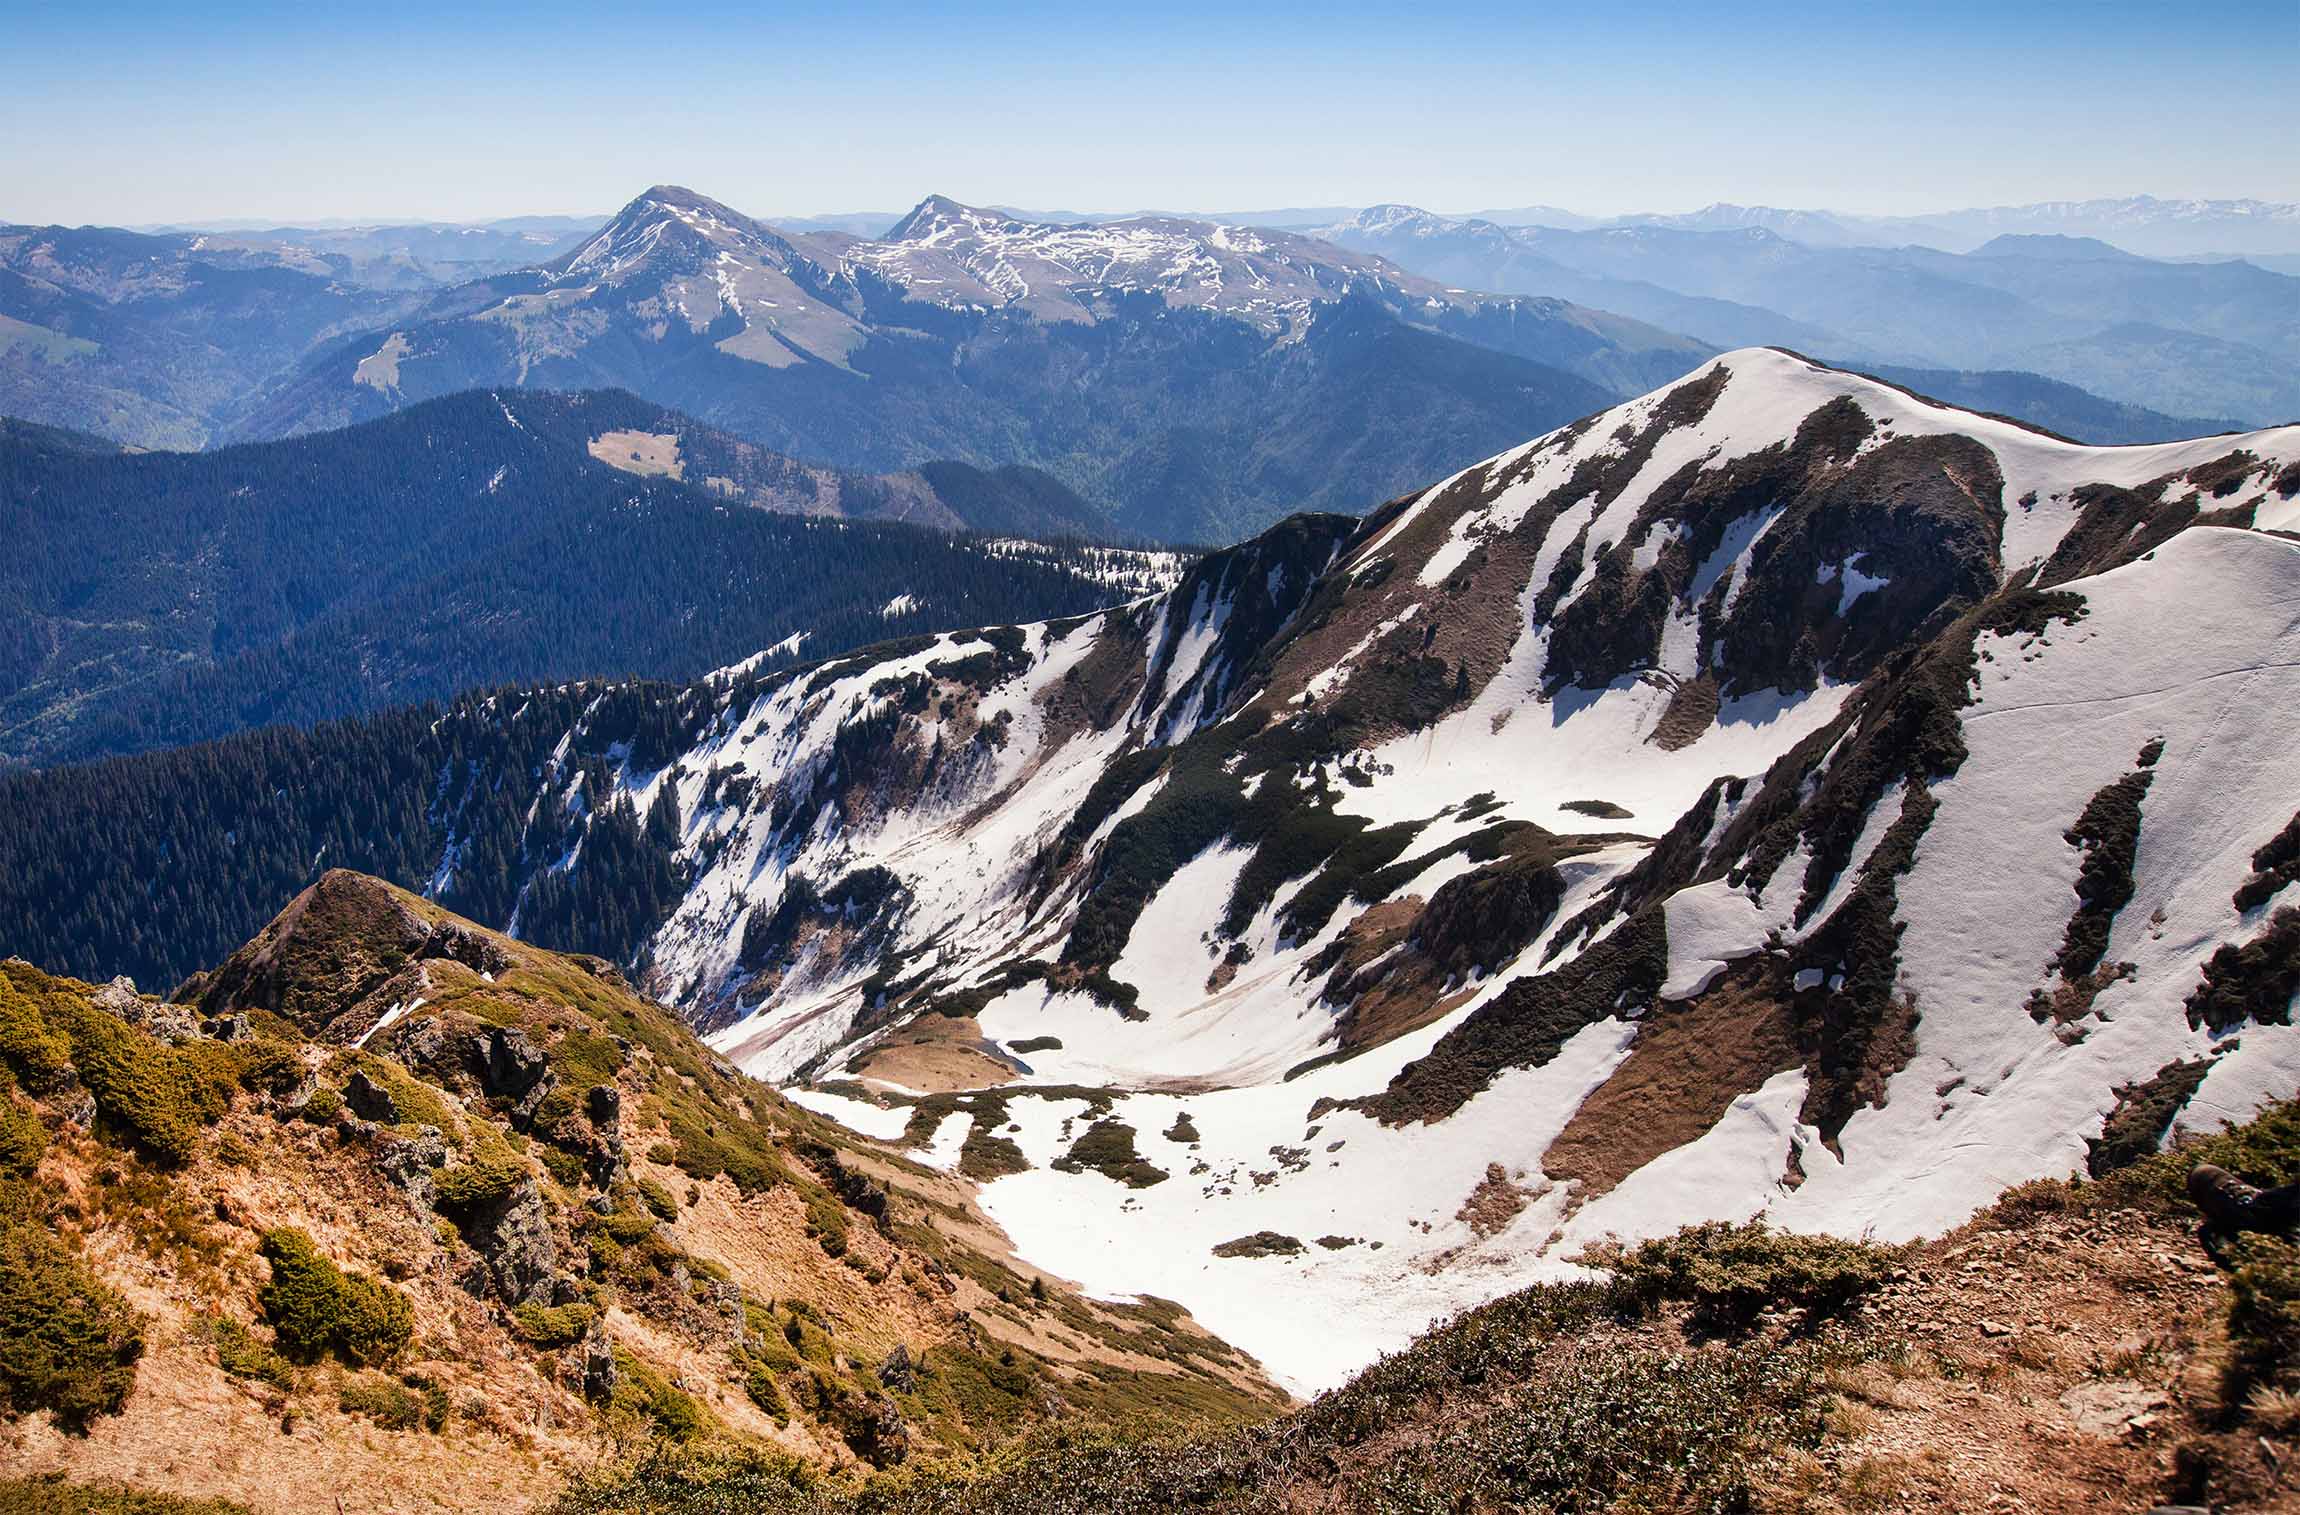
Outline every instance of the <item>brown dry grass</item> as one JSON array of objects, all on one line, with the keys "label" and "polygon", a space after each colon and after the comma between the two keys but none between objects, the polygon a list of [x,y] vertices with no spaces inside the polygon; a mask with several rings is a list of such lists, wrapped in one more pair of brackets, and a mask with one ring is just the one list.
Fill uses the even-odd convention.
[{"label": "brown dry grass", "polygon": [[1551,1178],[1578,1183],[1577,1197],[1585,1201],[1605,1193],[1644,1164],[1708,1132],[1723,1117],[1735,1097],[1759,1088],[1770,1076],[1800,1064],[1786,1006],[1770,991],[1763,973],[1731,973],[1685,1008],[1664,1007],[1642,1026],[1627,1058],[1575,1113],[1542,1161]]},{"label": "brown dry grass", "polygon": [[628,430],[617,430],[604,433],[590,441],[587,449],[592,457],[624,472],[644,476],[666,476],[674,480],[682,480],[685,466],[677,434],[659,434]]}]

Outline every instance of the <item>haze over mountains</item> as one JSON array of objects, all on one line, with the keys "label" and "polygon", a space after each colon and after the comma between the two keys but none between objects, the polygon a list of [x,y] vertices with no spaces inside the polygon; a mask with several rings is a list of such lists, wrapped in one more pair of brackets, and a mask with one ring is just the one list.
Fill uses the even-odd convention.
[{"label": "haze over mountains", "polygon": [[1403,206],[1383,206],[1319,233],[1435,276],[1495,289],[1546,288],[1723,341],[1779,343],[1848,361],[1916,368],[2024,370],[2085,387],[2116,401],[2182,415],[2232,415],[2254,425],[2300,413],[2300,280],[2241,262],[2163,264],[2084,236],[2004,234],[1960,255],[1907,246],[1892,249],[1806,245],[1759,223],[1730,228],[1664,222],[1574,231],[1445,219]]},{"label": "haze over mountains", "polygon": [[[147,446],[204,446],[332,427],[469,387],[624,388],[771,449],[844,471],[894,472],[934,459],[1043,468],[1091,504],[1108,531],[1173,540],[1229,541],[1295,507],[1360,510],[1424,477],[1683,373],[1724,345],[1785,345],[2095,441],[2158,440],[2299,415],[2300,280],[2243,263],[2162,263],[2095,242],[2007,234],[1969,253],[1849,246],[1813,216],[1725,209],[1589,229],[1517,226],[1381,206],[1300,234],[1180,216],[1061,222],[930,199],[867,237],[834,228],[780,231],[684,189],[645,194],[586,237],[547,217],[468,228],[376,227],[163,235],[14,227],[0,237],[0,411]],[[1991,225],[2251,227],[2272,241],[2290,208],[2131,204],[1995,213]]]}]

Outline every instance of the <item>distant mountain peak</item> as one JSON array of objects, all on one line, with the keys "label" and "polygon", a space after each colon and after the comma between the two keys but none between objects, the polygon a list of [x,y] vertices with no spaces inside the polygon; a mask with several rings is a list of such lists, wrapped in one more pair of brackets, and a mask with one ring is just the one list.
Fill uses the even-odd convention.
[{"label": "distant mountain peak", "polygon": [[1368,231],[1382,231],[1425,223],[1441,223],[1445,220],[1424,209],[1408,204],[1392,202],[1370,206],[1359,212],[1352,223],[1358,229]]},{"label": "distant mountain peak", "polygon": [[2102,259],[2143,264],[2147,260],[2096,237],[2051,233],[2005,233],[1977,247],[1970,256],[2038,258],[2058,260],[2081,259]]},{"label": "distant mountain peak", "polygon": [[658,183],[627,203],[591,238],[547,266],[546,271],[562,279],[579,279],[586,283],[622,284],[644,269],[660,266],[687,272],[713,260],[720,251],[731,251],[782,269],[799,256],[795,248],[777,232],[726,205],[683,186]]},{"label": "distant mountain peak", "polygon": [[1038,224],[1001,210],[971,206],[940,194],[929,194],[880,239],[886,242],[930,242],[968,227],[985,226],[1030,227]]}]

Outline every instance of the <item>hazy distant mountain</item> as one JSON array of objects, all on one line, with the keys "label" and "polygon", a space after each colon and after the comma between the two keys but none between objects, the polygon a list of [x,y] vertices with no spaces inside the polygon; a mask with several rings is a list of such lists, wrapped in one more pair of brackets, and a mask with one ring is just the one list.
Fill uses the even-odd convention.
[{"label": "hazy distant mountain", "polygon": [[559,255],[598,226],[598,217],[523,217],[476,224],[436,223],[242,227],[206,231],[206,246],[267,251],[289,260],[310,253],[304,262],[351,281],[380,288],[427,289],[528,265]]},{"label": "hazy distant mountain", "polygon": [[2004,233],[2044,233],[2097,237],[2127,251],[2156,256],[2214,252],[2300,254],[2300,204],[2255,200],[2162,199],[2140,196],[1960,210],[1903,218],[1846,218],[1874,237],[1924,242],[1951,250],[1966,250]]},{"label": "hazy distant mountain", "polygon": [[0,412],[146,445],[192,447],[209,441],[222,418],[262,382],[332,333],[371,326],[405,308],[405,297],[352,286],[315,254],[233,245],[194,235],[151,236],[95,228],[0,226]]},{"label": "hazy distant mountain", "polygon": [[1755,223],[1719,230],[1664,224],[1666,217],[1581,231],[1454,220],[1406,207],[1382,205],[1320,233],[1424,273],[1492,289],[1553,292],[1671,325],[1711,341],[1776,343],[1862,363],[1959,370],[2029,370],[2167,418],[2232,416],[2252,425],[2300,414],[2300,280],[2246,263],[2176,263],[2140,257],[2096,238],[2060,234],[2002,233],[1965,255],[1921,247],[1816,247]]},{"label": "hazy distant mountain", "polygon": [[1298,507],[1362,509],[1421,477],[1455,467],[1508,437],[1563,422],[1696,364],[1711,348],[1653,326],[1554,300],[1472,294],[1408,274],[1381,259],[1296,236],[1165,217],[1089,226],[1033,222],[931,196],[880,239],[778,230],[684,189],[660,187],[640,197],[576,249],[545,265],[444,290],[394,326],[328,345],[248,407],[235,434],[253,438],[339,424],[473,385],[621,386],[775,449],[849,469],[884,472],[932,458],[1041,467],[1107,509],[1117,529],[1173,540],[1226,540]]}]

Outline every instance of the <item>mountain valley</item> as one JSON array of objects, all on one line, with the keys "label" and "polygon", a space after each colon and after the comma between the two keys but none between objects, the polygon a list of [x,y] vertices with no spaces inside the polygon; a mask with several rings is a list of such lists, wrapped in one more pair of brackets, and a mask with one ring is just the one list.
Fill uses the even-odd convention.
[{"label": "mountain valley", "polygon": [[[0,778],[0,1053],[11,1079],[0,1135],[9,1308],[70,1351],[0,1362],[22,1409],[0,1431],[18,1503],[108,1480],[298,1511],[387,1485],[398,1509],[547,1504],[565,1511],[1353,1509],[1474,1497],[1477,1506],[1883,1510],[2011,1496],[2038,1510],[2283,1507],[2289,1249],[2196,1253],[2180,1181],[2202,1156],[2266,1182],[2300,1177],[2288,1095],[2300,1078],[2292,759],[2274,732],[2300,662],[2300,430],[2090,448],[1772,349],[1748,349],[1356,517],[1304,513],[1104,610],[906,637],[792,667],[745,660],[686,686],[592,679]],[[661,489],[670,457],[719,479],[722,511],[792,475],[724,472],[727,442],[625,397],[506,394],[415,407],[371,426],[445,429],[441,404],[498,407],[568,479]],[[35,433],[42,456],[106,457],[94,439]]]},{"label": "mountain valley", "polygon": [[[2288,429],[2150,448],[2086,449],[1772,351],[1749,350],[1357,519],[1310,515],[1192,565],[1164,595],[1084,618],[896,642],[793,672],[728,674],[685,689],[575,687],[519,708],[472,703],[389,782],[418,827],[361,834],[328,799],[352,785],[350,730],[285,747],[192,749],[0,786],[8,901],[35,958],[75,971],[134,960],[115,930],[141,895],[197,889],[219,833],[381,870],[486,923],[611,952],[742,1068],[795,1086],[792,1097],[970,1178],[1023,1254],[1101,1293],[1175,1298],[1292,1388],[1325,1388],[1434,1319],[1546,1271],[1594,1240],[1718,1218],[1902,1239],[1956,1225],[2008,1185],[2100,1162],[2102,1122],[2146,1148],[2185,1121],[2207,1130],[2290,1083],[2291,926],[2279,912],[2294,779],[2271,732],[2288,678],[2300,434]],[[173,831],[129,797],[178,790],[205,764],[275,771],[204,788],[313,795],[307,812],[262,803]],[[228,944],[260,922],[198,914]]]}]

